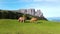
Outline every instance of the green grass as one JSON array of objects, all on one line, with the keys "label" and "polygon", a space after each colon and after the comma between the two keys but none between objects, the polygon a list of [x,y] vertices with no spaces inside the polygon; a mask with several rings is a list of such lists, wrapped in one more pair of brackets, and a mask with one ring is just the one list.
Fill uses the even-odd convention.
[{"label": "green grass", "polygon": [[60,34],[60,22],[54,22],[42,20],[39,20],[37,24],[35,23],[29,23],[29,21],[24,22],[26,23],[21,23],[16,20],[8,19],[0,19],[0,34]]}]

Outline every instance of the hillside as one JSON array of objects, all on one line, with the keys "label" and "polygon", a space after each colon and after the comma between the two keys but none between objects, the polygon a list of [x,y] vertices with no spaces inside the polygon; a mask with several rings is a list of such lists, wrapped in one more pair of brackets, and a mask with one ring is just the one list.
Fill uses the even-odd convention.
[{"label": "hillside", "polygon": [[37,24],[35,23],[29,23],[28,19],[25,23],[20,23],[16,20],[12,19],[0,19],[0,34],[60,34],[60,22],[52,22],[43,20],[39,20]]},{"label": "hillside", "polygon": [[[0,10],[0,19],[17,19],[23,15],[26,13],[22,13],[18,10]],[[32,15],[28,14],[26,14],[27,19],[29,19],[33,16],[33,17],[37,17],[39,19],[43,20],[47,20],[43,15],[40,17]],[[43,16],[43,17],[42,18],[42,16]]]}]

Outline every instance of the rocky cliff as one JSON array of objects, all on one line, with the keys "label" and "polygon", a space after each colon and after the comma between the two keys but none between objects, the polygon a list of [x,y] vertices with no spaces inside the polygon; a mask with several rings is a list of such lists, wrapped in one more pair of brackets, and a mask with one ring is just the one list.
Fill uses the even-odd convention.
[{"label": "rocky cliff", "polygon": [[38,19],[47,20],[43,15],[43,12],[42,14],[41,10],[34,11],[36,10],[34,9],[21,9],[17,11],[20,13],[27,14],[31,16],[37,17]]}]

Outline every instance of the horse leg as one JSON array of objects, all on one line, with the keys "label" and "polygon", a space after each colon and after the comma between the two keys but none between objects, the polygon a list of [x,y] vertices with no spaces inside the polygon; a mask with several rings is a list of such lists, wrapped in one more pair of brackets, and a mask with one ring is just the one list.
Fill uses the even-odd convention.
[{"label": "horse leg", "polygon": [[33,21],[36,23],[37,23],[37,21]]},{"label": "horse leg", "polygon": [[25,22],[23,19],[23,24]]},{"label": "horse leg", "polygon": [[30,23],[33,23],[35,21],[30,21]]},{"label": "horse leg", "polygon": [[19,22],[20,22],[19,18],[18,21]]},{"label": "horse leg", "polygon": [[21,23],[24,21],[20,20],[20,24]]}]

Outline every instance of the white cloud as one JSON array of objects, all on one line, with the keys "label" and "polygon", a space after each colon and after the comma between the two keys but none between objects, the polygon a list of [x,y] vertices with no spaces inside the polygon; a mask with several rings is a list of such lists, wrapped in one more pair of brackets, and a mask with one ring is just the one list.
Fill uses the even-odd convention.
[{"label": "white cloud", "polygon": [[60,2],[60,0],[33,0],[33,2],[43,2],[41,1],[46,2]]},{"label": "white cloud", "polygon": [[44,0],[33,0],[33,2],[39,2]]},{"label": "white cloud", "polygon": [[18,0],[18,2],[31,2],[33,0]]},{"label": "white cloud", "polygon": [[46,0],[44,1],[51,2],[59,2],[60,0]]},{"label": "white cloud", "polygon": [[30,0],[19,0],[17,1],[24,2],[28,2]]},{"label": "white cloud", "polygon": [[47,17],[55,17],[53,16],[57,17],[55,16],[59,17],[60,11],[59,13],[60,9],[59,11],[60,7],[60,6],[56,5],[58,6],[51,6],[47,4],[47,5],[34,3],[32,4],[30,4],[25,7],[30,8],[35,8],[36,10],[39,9],[42,11],[44,16]]},{"label": "white cloud", "polygon": [[[60,2],[60,0],[15,0],[14,2]],[[0,0],[0,3],[4,1],[7,1],[7,0]],[[9,1],[9,0],[8,0]]]}]

